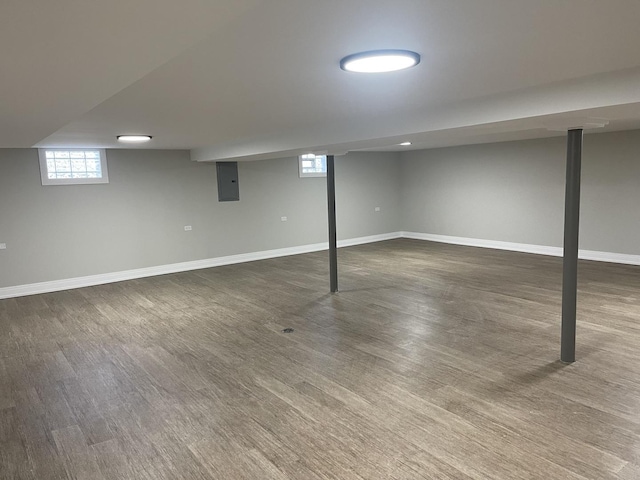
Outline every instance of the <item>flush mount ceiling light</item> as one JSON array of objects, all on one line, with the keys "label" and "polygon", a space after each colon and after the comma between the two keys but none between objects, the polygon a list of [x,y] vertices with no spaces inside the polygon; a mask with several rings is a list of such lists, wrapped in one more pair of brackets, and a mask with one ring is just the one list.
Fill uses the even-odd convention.
[{"label": "flush mount ceiling light", "polygon": [[150,141],[153,137],[146,135],[120,135],[116,137],[118,141],[128,143],[142,143]]},{"label": "flush mount ceiling light", "polygon": [[397,145],[402,146],[408,146],[412,145],[412,143],[407,141],[408,142],[403,142]]},{"label": "flush mount ceiling light", "polygon": [[352,72],[367,73],[379,73],[390,72],[410,68],[420,63],[420,55],[414,52],[405,50],[376,50],[349,55],[341,60],[340,65],[341,69]]}]

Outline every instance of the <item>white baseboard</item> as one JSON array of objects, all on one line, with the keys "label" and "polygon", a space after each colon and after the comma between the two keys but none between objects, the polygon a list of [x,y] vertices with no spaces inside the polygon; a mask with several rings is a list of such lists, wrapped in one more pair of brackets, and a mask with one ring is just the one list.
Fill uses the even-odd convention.
[{"label": "white baseboard", "polygon": [[[281,257],[328,250],[328,242],[313,244],[199,260],[88,276],[0,288],[0,299],[4,299],[66,290],[161,275]],[[384,234],[342,240],[338,241],[338,247],[347,247],[400,238],[406,238],[450,244],[521,252],[560,257],[563,253],[562,247],[556,247],[478,239],[412,232],[393,232]],[[634,255],[584,250],[579,250],[579,258],[587,260],[634,265],[640,265],[640,255]]]},{"label": "white baseboard", "polygon": [[[390,232],[392,233],[381,234],[363,237],[354,238],[352,239],[338,240],[337,245],[339,248],[359,245],[389,240],[400,238],[402,238],[402,232]],[[321,249],[328,249],[328,242],[321,244],[325,246]]]},{"label": "white baseboard", "polygon": [[579,258],[586,260],[614,263],[633,265],[640,265],[640,255],[635,255],[606,252],[583,250],[579,250]]},{"label": "white baseboard", "polygon": [[441,243],[495,249],[531,253],[543,255],[558,256],[562,256],[564,250],[559,247],[554,247],[528,244],[524,244],[471,238],[419,233],[415,232],[401,232],[403,237],[413,239],[431,241]]},{"label": "white baseboard", "polygon": [[[458,245],[486,248],[521,252],[559,257],[563,256],[563,247],[556,247],[539,245],[515,243],[499,241],[479,239],[412,232],[401,232],[401,237],[406,238]],[[636,255],[584,250],[582,248],[579,252],[579,259],[603,262],[633,265],[640,265],[640,255]]]},{"label": "white baseboard", "polygon": [[[0,299],[11,298],[60,291],[148,277],[241,263],[320,251],[328,249],[328,242],[242,254],[150,267],[110,273],[43,282],[31,284],[0,288]],[[391,233],[341,240],[337,242],[339,247],[347,247],[393,239],[402,237],[400,231]]]}]

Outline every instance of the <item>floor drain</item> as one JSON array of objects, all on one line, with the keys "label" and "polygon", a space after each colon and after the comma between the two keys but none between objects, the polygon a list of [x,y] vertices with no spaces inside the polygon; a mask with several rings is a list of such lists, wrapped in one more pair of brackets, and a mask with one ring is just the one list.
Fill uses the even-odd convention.
[{"label": "floor drain", "polygon": [[290,333],[294,332],[294,329],[292,328],[286,328],[281,331],[284,333]]}]

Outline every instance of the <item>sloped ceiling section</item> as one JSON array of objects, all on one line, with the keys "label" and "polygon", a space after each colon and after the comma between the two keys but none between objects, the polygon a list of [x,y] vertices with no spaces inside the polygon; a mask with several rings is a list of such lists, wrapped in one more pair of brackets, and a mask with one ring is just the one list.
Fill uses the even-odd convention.
[{"label": "sloped ceiling section", "polygon": [[[76,119],[138,80],[257,4],[259,0],[111,0],[107,1],[85,0],[3,0],[0,4],[0,81],[2,100],[0,104],[0,147],[30,147]],[[92,138],[83,138],[81,143],[92,143]]]},{"label": "sloped ceiling section", "polygon": [[[115,136],[126,133],[150,134],[155,138],[142,148],[190,148],[193,160],[206,161],[227,159],[254,160],[311,151],[339,152],[356,149],[390,149],[408,136],[423,148],[447,144],[548,135],[545,125],[548,120],[558,121],[558,116],[599,115],[610,119],[609,128],[632,128],[640,118],[640,28],[640,3],[636,0],[535,0],[331,0],[315,1],[283,0],[210,2],[190,0],[179,2],[142,0],[142,4],[153,3],[154,21],[138,13],[135,20],[103,11],[94,45],[76,45],[66,32],[53,44],[74,50],[74,59],[66,66],[81,70],[84,77],[63,74],[51,84],[20,85],[18,77],[12,80],[11,106],[0,112],[0,120],[18,136],[25,124],[23,142],[43,146],[99,146],[119,149]],[[340,71],[338,64],[343,55],[380,48],[406,48],[421,53],[422,63],[412,70],[371,76]],[[84,4],[62,0],[77,22]],[[55,67],[49,56],[33,48],[21,51]],[[39,97],[22,103],[18,98],[22,87]],[[112,39],[113,23],[119,23],[117,39]],[[18,70],[40,69],[26,62]],[[136,45],[135,56],[124,45]],[[13,6],[25,16],[28,8]]]}]

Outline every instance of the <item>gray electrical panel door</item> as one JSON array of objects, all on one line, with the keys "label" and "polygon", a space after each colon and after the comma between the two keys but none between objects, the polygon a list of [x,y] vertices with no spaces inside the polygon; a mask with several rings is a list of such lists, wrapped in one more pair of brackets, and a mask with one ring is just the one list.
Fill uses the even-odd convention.
[{"label": "gray electrical panel door", "polygon": [[237,162],[217,162],[216,165],[217,171],[218,197],[220,202],[233,201],[239,201],[239,190],[238,175]]}]

